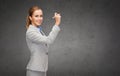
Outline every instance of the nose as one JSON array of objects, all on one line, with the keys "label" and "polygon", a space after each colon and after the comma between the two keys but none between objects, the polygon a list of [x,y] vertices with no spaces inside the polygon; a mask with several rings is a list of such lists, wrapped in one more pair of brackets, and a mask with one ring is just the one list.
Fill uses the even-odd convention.
[{"label": "nose", "polygon": [[39,17],[40,20],[44,19],[42,18],[44,17]]}]

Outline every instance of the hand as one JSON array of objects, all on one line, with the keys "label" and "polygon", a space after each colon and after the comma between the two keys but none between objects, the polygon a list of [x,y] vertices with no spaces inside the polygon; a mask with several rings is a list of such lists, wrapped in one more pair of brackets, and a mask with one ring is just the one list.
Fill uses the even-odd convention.
[{"label": "hand", "polygon": [[54,15],[53,19],[55,19],[55,25],[59,25],[61,21],[61,15],[59,13],[55,12]]}]

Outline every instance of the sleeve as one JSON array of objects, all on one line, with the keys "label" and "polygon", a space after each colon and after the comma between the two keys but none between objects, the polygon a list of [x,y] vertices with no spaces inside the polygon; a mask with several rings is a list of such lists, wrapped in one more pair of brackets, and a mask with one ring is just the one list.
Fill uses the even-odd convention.
[{"label": "sleeve", "polygon": [[27,38],[31,40],[33,42],[37,43],[41,43],[41,42],[49,44],[53,43],[53,42],[58,34],[60,30],[60,27],[56,25],[54,25],[51,31],[48,36],[44,36],[39,33],[35,31],[31,31],[27,32]]}]

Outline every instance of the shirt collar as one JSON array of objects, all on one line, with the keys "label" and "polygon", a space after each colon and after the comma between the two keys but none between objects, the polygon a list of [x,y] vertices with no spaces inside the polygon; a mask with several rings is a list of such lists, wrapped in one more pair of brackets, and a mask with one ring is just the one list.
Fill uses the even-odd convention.
[{"label": "shirt collar", "polygon": [[38,27],[37,27],[41,32],[42,28],[41,26],[40,26]]},{"label": "shirt collar", "polygon": [[41,26],[37,27],[33,25],[31,25],[29,26],[37,30],[42,31],[42,27]]}]

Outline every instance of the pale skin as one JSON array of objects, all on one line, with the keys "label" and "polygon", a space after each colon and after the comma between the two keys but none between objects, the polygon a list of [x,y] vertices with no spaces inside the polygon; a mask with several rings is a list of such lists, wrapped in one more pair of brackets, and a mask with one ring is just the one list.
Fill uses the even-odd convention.
[{"label": "pale skin", "polygon": [[[29,16],[30,19],[32,24],[33,25],[37,27],[41,25],[43,21],[43,14],[42,10],[38,9],[40,10],[36,10],[34,11],[32,16]],[[55,25],[59,26],[61,21],[61,15],[59,13],[55,12],[53,17],[51,18],[55,19]]]}]

